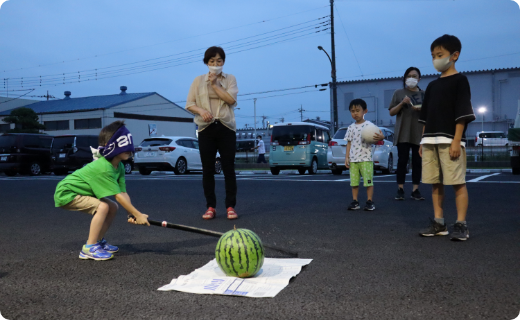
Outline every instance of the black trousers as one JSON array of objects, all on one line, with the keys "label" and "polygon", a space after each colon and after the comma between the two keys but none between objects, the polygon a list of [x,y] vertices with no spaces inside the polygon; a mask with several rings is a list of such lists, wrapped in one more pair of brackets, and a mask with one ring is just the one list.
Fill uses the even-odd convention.
[{"label": "black trousers", "polygon": [[396,176],[397,184],[404,184],[406,176],[406,169],[409,158],[410,148],[412,152],[412,184],[416,185],[420,184],[422,171],[422,160],[419,154],[419,145],[408,143],[397,143],[398,155],[398,164]]},{"label": "black trousers", "polygon": [[257,159],[257,163],[266,163],[265,156],[264,154],[259,154]]},{"label": "black trousers", "polygon": [[207,207],[211,207],[215,208],[217,203],[215,192],[215,168],[216,156],[217,150],[220,154],[222,168],[225,178],[225,185],[226,193],[225,204],[226,208],[230,207],[234,208],[236,204],[236,198],[237,190],[236,177],[234,165],[236,148],[236,136],[235,132],[217,121],[216,121],[199,133],[199,147],[203,171],[203,188]]}]

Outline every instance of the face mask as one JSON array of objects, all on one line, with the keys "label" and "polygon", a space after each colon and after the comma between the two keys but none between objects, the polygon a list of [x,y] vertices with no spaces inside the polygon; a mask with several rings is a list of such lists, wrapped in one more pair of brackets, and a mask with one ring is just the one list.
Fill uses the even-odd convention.
[{"label": "face mask", "polygon": [[223,66],[208,66],[209,70],[209,72],[214,74],[216,75],[220,75],[218,74],[222,73]]},{"label": "face mask", "polygon": [[443,72],[449,69],[453,63],[453,61],[449,61],[449,60],[452,56],[451,54],[450,56],[445,58],[439,59],[434,59],[433,61],[433,65],[436,70],[440,72]]},{"label": "face mask", "polygon": [[405,84],[406,82],[406,86],[410,88],[415,88],[417,86],[418,82],[418,80],[414,78],[407,78]]}]

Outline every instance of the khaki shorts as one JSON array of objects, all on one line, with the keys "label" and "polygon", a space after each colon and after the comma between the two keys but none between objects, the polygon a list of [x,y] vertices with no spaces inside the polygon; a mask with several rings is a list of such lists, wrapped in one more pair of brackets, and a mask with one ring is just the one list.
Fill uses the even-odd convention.
[{"label": "khaki shorts", "polygon": [[466,183],[465,179],[466,171],[466,151],[464,147],[461,147],[461,153],[459,158],[455,160],[452,160],[449,153],[450,144],[422,144],[422,182],[426,184],[460,185]]},{"label": "khaki shorts", "polygon": [[109,204],[114,202],[109,199],[105,198],[99,199],[93,197],[87,196],[77,195],[74,200],[67,204],[61,207],[62,208],[68,210],[74,211],[78,211],[86,213],[93,215],[95,214],[99,205],[103,202]]}]

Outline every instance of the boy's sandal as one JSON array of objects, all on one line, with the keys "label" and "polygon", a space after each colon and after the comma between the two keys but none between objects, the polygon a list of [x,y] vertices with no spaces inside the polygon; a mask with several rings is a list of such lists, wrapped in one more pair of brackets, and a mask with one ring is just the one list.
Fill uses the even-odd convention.
[{"label": "boy's sandal", "polygon": [[205,213],[202,217],[204,218],[202,219],[209,220],[215,218],[216,212],[215,208],[209,207]]},{"label": "boy's sandal", "polygon": [[230,220],[237,219],[238,217],[238,216],[235,211],[234,208],[230,207],[228,208],[227,209],[227,218]]}]

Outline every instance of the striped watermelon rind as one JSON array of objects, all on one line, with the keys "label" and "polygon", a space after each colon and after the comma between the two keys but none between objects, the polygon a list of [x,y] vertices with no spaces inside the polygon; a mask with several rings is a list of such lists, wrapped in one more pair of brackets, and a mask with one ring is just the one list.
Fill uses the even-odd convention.
[{"label": "striped watermelon rind", "polygon": [[253,231],[246,229],[237,229],[226,232],[219,240],[215,252],[217,263],[222,271],[228,276],[243,278],[252,277],[260,271],[264,261],[264,247],[259,237]]}]

